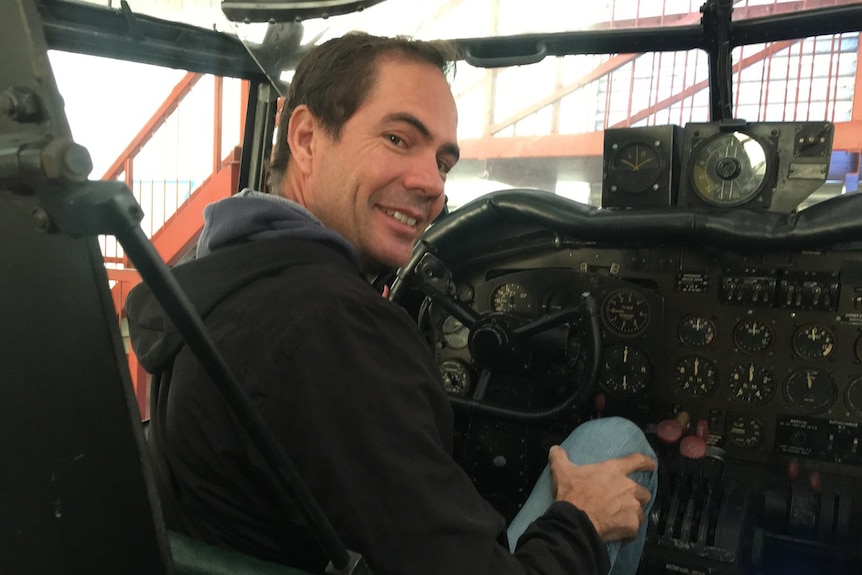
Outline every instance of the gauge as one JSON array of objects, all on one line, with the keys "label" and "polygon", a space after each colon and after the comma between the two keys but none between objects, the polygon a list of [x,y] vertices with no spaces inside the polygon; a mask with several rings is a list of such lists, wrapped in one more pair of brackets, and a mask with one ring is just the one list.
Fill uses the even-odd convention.
[{"label": "gauge", "polygon": [[824,327],[817,325],[810,324],[802,326],[795,331],[792,337],[792,343],[794,351],[801,357],[812,360],[817,359],[822,359],[828,357],[834,349],[835,344],[835,340],[834,336],[830,330]]},{"label": "gauge", "polygon": [[711,394],[715,390],[718,380],[718,373],[715,364],[711,361],[705,358],[698,356],[689,356],[681,359],[675,366],[675,379],[677,388],[680,389],[693,396],[703,396]]},{"label": "gauge", "polygon": [[734,330],[733,336],[736,346],[741,350],[750,353],[757,353],[762,352],[769,348],[773,340],[773,331],[767,324],[753,319],[746,319],[738,324]]},{"label": "gauge", "polygon": [[604,351],[600,377],[601,385],[609,391],[628,395],[632,395],[645,390],[650,374],[650,363],[644,352],[640,349],[634,346],[623,344],[613,344],[606,347]]},{"label": "gauge", "polygon": [[808,412],[820,412],[830,407],[836,399],[837,392],[834,380],[827,371],[819,369],[800,369],[790,374],[785,382],[784,389],[786,398],[790,404],[799,409]]},{"label": "gauge", "polygon": [[732,396],[746,403],[753,404],[763,404],[769,401],[775,393],[776,386],[774,377],[768,369],[753,363],[743,363],[732,368],[729,374],[729,388]]},{"label": "gauge", "polygon": [[442,376],[444,387],[447,393],[464,396],[469,390],[471,385],[472,379],[469,368],[464,362],[457,360],[447,360],[438,365]]},{"label": "gauge", "polygon": [[520,284],[508,282],[497,287],[492,294],[492,307],[494,311],[505,313],[529,313],[532,309],[529,294]]},{"label": "gauge", "polygon": [[845,392],[845,402],[848,409],[858,417],[862,417],[862,377],[858,377],[850,383]]},{"label": "gauge", "polygon": [[629,142],[619,147],[610,160],[609,170],[615,187],[624,193],[640,193],[652,189],[662,172],[663,166],[660,154],[653,145],[642,142]]},{"label": "gauge", "polygon": [[759,420],[753,417],[747,416],[737,416],[728,420],[727,427],[727,435],[730,442],[738,447],[747,448],[755,448],[760,446],[763,441],[764,434],[764,430],[763,426]]},{"label": "gauge", "polygon": [[632,289],[620,289],[609,294],[605,299],[602,310],[603,317],[609,329],[619,335],[632,336],[637,335],[644,331],[650,321],[650,311],[648,303],[643,295]]},{"label": "gauge", "polygon": [[453,316],[447,316],[442,323],[442,337],[447,346],[454,349],[462,349],[468,344],[469,336],[469,329]]},{"label": "gauge", "polygon": [[767,153],[763,145],[751,135],[738,131],[719,134],[705,141],[694,150],[691,172],[691,183],[695,192],[706,202],[711,205],[726,207],[737,206],[750,201],[760,193],[766,183],[767,167]]},{"label": "gauge", "polygon": [[705,317],[692,315],[685,318],[681,321],[678,329],[678,333],[680,341],[685,344],[692,347],[703,347],[709,345],[714,340],[716,332],[716,328],[713,321]]}]

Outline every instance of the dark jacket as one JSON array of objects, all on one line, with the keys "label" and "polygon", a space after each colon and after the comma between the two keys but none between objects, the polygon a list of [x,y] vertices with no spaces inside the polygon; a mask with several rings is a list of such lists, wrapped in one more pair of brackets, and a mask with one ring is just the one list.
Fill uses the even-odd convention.
[{"label": "dark jacket", "polygon": [[[556,574],[607,573],[608,562],[604,546],[585,515],[569,503],[556,503],[525,532],[514,555],[506,549],[504,520],[479,494],[451,456],[453,417],[434,358],[415,323],[403,309],[380,296],[361,275],[356,254],[346,242],[320,234],[319,223],[310,218],[311,237],[294,233],[243,241],[243,233],[231,234],[207,256],[177,267],[173,272],[201,314],[219,347],[253,403],[283,445],[346,545],[364,554],[376,575],[428,575],[533,573]],[[142,365],[154,374],[151,448],[163,509],[169,527],[211,543],[312,570],[321,570],[326,561],[306,531],[275,503],[273,477],[205,373],[143,285],[131,293],[127,305],[134,348]]]}]

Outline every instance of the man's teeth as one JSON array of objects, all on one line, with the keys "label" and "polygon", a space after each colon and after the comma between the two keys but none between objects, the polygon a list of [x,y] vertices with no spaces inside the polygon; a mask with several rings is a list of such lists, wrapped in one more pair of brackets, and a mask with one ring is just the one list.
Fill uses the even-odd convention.
[{"label": "man's teeth", "polygon": [[411,226],[416,226],[417,220],[413,218],[409,217],[402,213],[398,211],[384,210],[387,214],[391,216],[401,222]]}]

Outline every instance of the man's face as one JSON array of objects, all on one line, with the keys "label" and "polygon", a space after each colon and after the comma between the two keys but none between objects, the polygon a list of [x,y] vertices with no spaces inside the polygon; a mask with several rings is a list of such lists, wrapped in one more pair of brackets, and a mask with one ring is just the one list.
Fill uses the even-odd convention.
[{"label": "man's face", "polygon": [[305,201],[306,206],[329,227],[337,231],[356,246],[370,270],[384,266],[398,267],[406,263],[419,236],[442,210],[445,201],[443,188],[447,173],[458,161],[458,149],[456,144],[457,114],[455,103],[445,77],[433,65],[383,56],[377,63],[377,78],[364,102],[344,125],[339,138],[333,139],[319,130]]}]

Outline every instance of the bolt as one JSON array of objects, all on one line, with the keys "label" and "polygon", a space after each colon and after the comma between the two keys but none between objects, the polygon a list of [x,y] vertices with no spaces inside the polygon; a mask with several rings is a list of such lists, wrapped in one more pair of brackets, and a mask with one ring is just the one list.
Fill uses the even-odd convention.
[{"label": "bolt", "polygon": [[45,232],[49,231],[52,225],[50,217],[42,208],[36,208],[30,213],[33,219],[38,230]]},{"label": "bolt", "polygon": [[68,180],[77,181],[85,181],[91,172],[93,167],[90,155],[86,148],[76,143],[72,143],[63,153],[62,162],[64,173]]},{"label": "bolt", "polygon": [[0,112],[14,121],[21,123],[34,123],[42,117],[41,107],[38,95],[32,90],[13,86],[8,88],[0,94]]},{"label": "bolt", "polygon": [[78,182],[86,181],[92,168],[92,162],[88,151],[82,146],[66,138],[56,138],[47,144],[42,151],[42,169],[47,178]]}]

